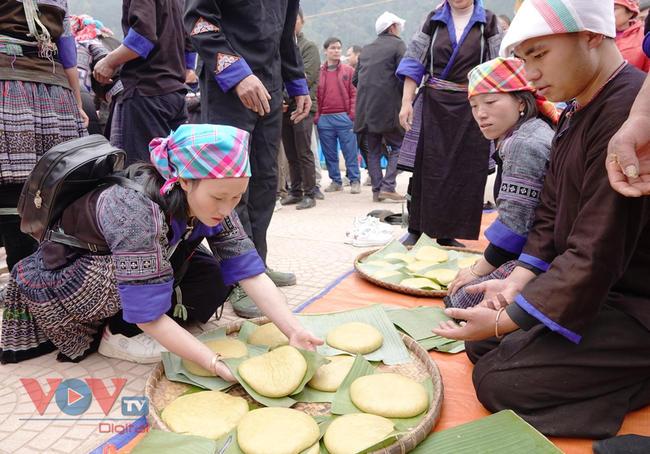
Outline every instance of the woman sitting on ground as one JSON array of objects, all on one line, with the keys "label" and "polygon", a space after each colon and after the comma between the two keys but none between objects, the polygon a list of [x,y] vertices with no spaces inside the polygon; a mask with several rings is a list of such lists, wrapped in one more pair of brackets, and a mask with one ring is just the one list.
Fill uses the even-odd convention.
[{"label": "woman sitting on ground", "polygon": [[514,261],[520,254],[535,216],[535,209],[540,200],[540,192],[548,167],[553,130],[559,116],[553,104],[538,96],[526,79],[522,61],[511,58],[498,58],[475,67],[469,74],[469,100],[473,115],[485,137],[495,141],[502,178],[497,199],[497,218],[484,234],[490,242],[483,256],[471,266],[460,270],[449,288],[449,296],[445,298],[445,306],[466,308],[478,304],[483,298],[483,294],[468,294],[461,290],[465,285],[480,278],[503,278],[515,267]]},{"label": "woman sitting on ground", "polygon": [[[236,281],[288,338],[294,347],[313,350],[323,342],[302,326],[289,309],[283,295],[265,273],[265,266],[233,211],[247,187],[250,175],[248,155],[249,134],[232,126],[183,125],[167,138],[154,139],[150,146],[152,165],[136,162],[125,171],[125,176],[142,186],[142,192],[118,185],[102,186],[81,197],[66,209],[59,224],[64,233],[75,236],[84,242],[107,245],[111,253],[103,255],[73,249],[58,243],[43,242],[35,253],[18,263],[11,274],[2,322],[1,363],[22,361],[59,349],[57,360],[77,362],[98,349],[102,355],[143,363],[160,361],[160,346],[233,382],[234,376],[212,351],[174,321],[172,317],[193,318],[205,324],[223,302]],[[212,252],[198,247],[205,237]]]}]

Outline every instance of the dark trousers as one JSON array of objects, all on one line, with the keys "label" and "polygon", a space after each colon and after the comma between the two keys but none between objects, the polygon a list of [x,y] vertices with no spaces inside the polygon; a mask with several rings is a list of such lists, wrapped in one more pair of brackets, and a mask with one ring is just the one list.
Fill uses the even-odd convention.
[{"label": "dark trousers", "polygon": [[314,198],[315,174],[314,154],[311,148],[311,138],[314,118],[314,114],[310,113],[308,116],[297,124],[292,121],[289,116],[284,115],[282,122],[282,140],[286,157],[289,165],[290,183],[290,194],[295,197],[300,197],[304,196]]},{"label": "dark trousers", "polygon": [[252,175],[247,189],[236,209],[246,233],[252,239],[261,258],[266,262],[267,250],[266,235],[274,210],[278,185],[278,155],[281,138],[282,118],[282,89],[270,91],[270,112],[262,116],[244,107],[234,89],[224,93],[217,83],[210,71],[203,71],[200,80],[202,121],[206,123],[230,125],[251,132],[250,151],[249,155]]},{"label": "dark trousers", "polygon": [[[386,192],[395,192],[396,187],[397,165],[400,149],[403,139],[401,135],[393,133],[383,134],[371,133],[367,133],[368,153],[367,167],[372,181],[372,191],[375,196],[381,191]],[[382,146],[382,141],[385,141],[388,146],[390,146],[390,151],[387,157],[387,165],[384,173],[381,166],[381,159],[383,155]]]},{"label": "dark trousers", "polygon": [[136,88],[132,97],[123,101],[122,144],[124,149],[127,153],[127,165],[140,161],[150,162],[149,145],[152,139],[159,137],[166,137],[179,126],[186,123],[188,118],[185,96],[182,92],[174,92],[158,96],[146,97],[141,96]]},{"label": "dark trousers", "polygon": [[518,330],[505,336],[500,342],[494,337],[482,341],[466,342],[467,355],[475,365],[473,379],[478,398],[488,410],[495,412],[510,408],[538,430],[548,436],[600,439],[614,436],[620,428],[626,414],[650,404],[650,332],[634,318],[605,304],[578,345],[540,324],[528,331]]},{"label": "dark trousers", "polygon": [[[21,260],[35,252],[38,246],[38,242],[30,236],[21,232],[20,227],[21,218],[17,215],[6,215],[0,214],[0,235],[7,254],[6,261],[9,271]],[[17,207],[20,195],[23,185],[19,184],[10,184],[6,185],[0,185],[0,208],[13,208]]]},{"label": "dark trousers", "polygon": [[368,168],[368,164],[369,156],[368,158],[369,151],[368,142],[367,138],[365,134],[357,134],[357,145],[359,149],[359,151],[365,163],[366,169]]},{"label": "dark trousers", "polygon": [[[206,250],[197,249],[190,258],[188,267],[178,286],[182,295],[182,303],[187,308],[188,319],[197,320],[202,323],[206,323],[219,307],[223,305],[232,287],[224,284],[222,274],[218,260]],[[109,319],[109,326],[112,333],[131,337],[142,332],[136,324],[132,324],[123,320],[122,310]],[[172,316],[177,302],[177,294],[172,292],[172,306],[167,315]],[[171,317],[179,323],[181,319]]]}]

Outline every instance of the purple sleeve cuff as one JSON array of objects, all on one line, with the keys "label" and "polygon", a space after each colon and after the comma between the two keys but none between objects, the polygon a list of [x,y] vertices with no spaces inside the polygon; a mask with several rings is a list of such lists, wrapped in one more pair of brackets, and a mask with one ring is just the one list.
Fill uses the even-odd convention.
[{"label": "purple sleeve cuff", "polygon": [[57,40],[58,56],[61,63],[64,68],[71,68],[77,66],[77,54],[75,41],[74,36],[70,35],[71,36],[62,36]]},{"label": "purple sleeve cuff", "polygon": [[537,319],[551,330],[563,336],[573,342],[577,344],[581,341],[581,336],[561,326],[546,316],[531,304],[520,294],[515,298],[514,303],[518,304],[521,308],[529,314]]},{"label": "purple sleeve cuff", "polygon": [[249,66],[243,58],[241,58],[214,76],[216,81],[224,92],[227,92],[242,80],[253,73]]},{"label": "purple sleeve cuff", "polygon": [[395,73],[396,77],[401,81],[404,82],[406,77],[413,79],[419,85],[425,73],[425,69],[424,65],[420,62],[416,60],[408,58],[402,58],[398,67]]},{"label": "purple sleeve cuff", "polygon": [[305,78],[283,83],[287,91],[287,96],[292,97],[303,95],[309,95],[309,91],[306,80]]},{"label": "purple sleeve cuff", "polygon": [[642,43],[642,49],[645,55],[649,58],[650,58],[650,33],[646,34]]},{"label": "purple sleeve cuff", "polygon": [[226,285],[230,285],[247,278],[259,275],[267,270],[264,263],[255,249],[244,254],[220,262],[221,269],[224,282]]},{"label": "purple sleeve cuff", "polygon": [[507,227],[497,219],[486,229],[485,234],[486,238],[493,244],[509,252],[517,254],[521,253],[522,250],[527,238],[526,236],[518,234]]},{"label": "purple sleeve cuff", "polygon": [[127,36],[124,39],[122,43],[127,47],[138,54],[141,58],[146,58],[155,45],[132,29],[129,29]]},{"label": "purple sleeve cuff", "polygon": [[519,260],[530,265],[539,269],[545,272],[547,271],[550,264],[542,260],[527,254],[520,254]]},{"label": "purple sleeve cuff", "polygon": [[171,300],[173,288],[173,279],[168,282],[159,284],[143,285],[119,285],[118,290],[122,307],[124,320],[129,323],[146,323],[154,321],[167,312],[171,307]]},{"label": "purple sleeve cuff", "polygon": [[195,52],[185,52],[185,68],[188,69],[194,70],[196,66],[195,64],[196,60],[197,53]]}]

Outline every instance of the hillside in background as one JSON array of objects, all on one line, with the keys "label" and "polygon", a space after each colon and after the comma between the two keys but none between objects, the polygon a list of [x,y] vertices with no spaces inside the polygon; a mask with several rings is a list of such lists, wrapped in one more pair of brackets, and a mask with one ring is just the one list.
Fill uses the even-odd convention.
[{"label": "hillside in background", "polygon": [[[320,47],[329,36],[335,36],[341,39],[344,49],[353,44],[365,45],[376,38],[374,26],[377,17],[385,11],[389,11],[406,20],[405,29],[400,36],[407,42],[425,15],[441,2],[436,0],[304,0],[301,3],[306,19],[304,33]],[[88,14],[101,21],[115,33],[116,38],[123,39],[121,27],[122,1],[118,0],[68,0],[69,9],[72,14]],[[512,18],[515,0],[484,0],[484,6],[497,14],[505,14]]]}]

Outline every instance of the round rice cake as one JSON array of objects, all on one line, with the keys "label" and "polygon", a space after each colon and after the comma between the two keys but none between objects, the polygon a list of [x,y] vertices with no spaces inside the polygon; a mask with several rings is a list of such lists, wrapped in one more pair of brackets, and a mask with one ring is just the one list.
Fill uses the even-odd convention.
[{"label": "round rice cake", "polygon": [[320,366],[307,384],[312,388],[320,391],[329,392],[336,392],[352,367],[352,366],[356,358],[342,354],[341,356],[326,356],[331,362]]},{"label": "round rice cake", "polygon": [[[249,353],[246,344],[236,339],[226,338],[221,339],[217,339],[205,342],[204,344],[210,348],[214,352],[226,357],[232,357],[237,358],[247,356]],[[189,372],[195,375],[205,377],[213,377],[212,373],[195,363],[182,358],[182,363]]]},{"label": "round rice cake", "polygon": [[267,407],[251,411],[240,421],[237,427],[237,438],[239,446],[245,454],[298,454],[316,444],[320,436],[320,431],[317,423],[312,417],[298,410],[278,407]]},{"label": "round rice cake", "polygon": [[352,402],[363,412],[390,418],[409,418],[420,414],[428,408],[429,402],[429,396],[423,385],[408,377],[393,373],[383,373],[359,377],[350,385],[350,394]]},{"label": "round rice cake", "polygon": [[436,282],[428,278],[421,277],[423,278],[407,278],[401,281],[400,285],[411,288],[420,289],[428,289],[441,290],[441,286]]},{"label": "round rice cake", "polygon": [[373,273],[371,276],[377,279],[383,279],[391,276],[395,276],[403,274],[398,271],[394,270],[380,269]]},{"label": "round rice cake", "polygon": [[302,381],[307,370],[307,363],[302,354],[295,348],[291,346],[283,346],[264,354],[247,359],[238,366],[238,373],[256,392],[264,396],[274,398],[284,397],[295,391]]},{"label": "round rice cake", "polygon": [[203,391],[197,393],[189,394],[178,398],[167,406],[162,412],[161,417],[170,430],[176,433],[200,436],[216,440],[232,430],[249,411],[249,406],[246,400],[240,397],[236,397],[217,391]]},{"label": "round rice cake", "polygon": [[279,329],[274,323],[267,323],[255,329],[249,336],[247,340],[250,344],[262,345],[274,348],[281,345],[289,345],[289,340]]},{"label": "round rice cake", "polygon": [[365,354],[372,352],[380,348],[383,343],[383,336],[379,330],[368,324],[360,322],[351,322],[339,326],[330,331],[326,336],[326,340],[329,345],[340,350],[349,352],[354,354],[358,353]]},{"label": "round rice cake", "polygon": [[447,251],[441,248],[436,247],[432,246],[421,246],[417,251],[415,255],[416,260],[437,262],[440,263],[449,260],[449,255]]},{"label": "round rice cake", "polygon": [[424,277],[434,279],[442,285],[446,286],[450,284],[454,279],[458,273],[458,271],[449,269],[436,269],[428,271],[424,274]]},{"label": "round rice cake", "polygon": [[382,440],[395,429],[392,421],[377,415],[369,414],[354,413],[338,417],[330,424],[324,435],[323,440],[326,448],[332,454],[354,454],[374,445]]}]

